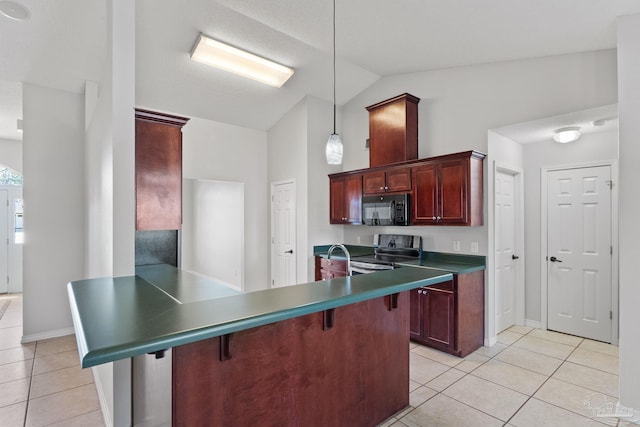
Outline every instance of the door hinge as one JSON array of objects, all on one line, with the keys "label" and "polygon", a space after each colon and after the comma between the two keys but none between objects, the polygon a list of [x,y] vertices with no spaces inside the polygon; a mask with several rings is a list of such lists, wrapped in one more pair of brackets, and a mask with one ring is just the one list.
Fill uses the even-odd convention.
[{"label": "door hinge", "polygon": [[611,309],[610,312],[610,320],[612,320],[613,316]]},{"label": "door hinge", "polygon": [[613,252],[613,248],[614,247],[610,246],[610,253],[612,256]]},{"label": "door hinge", "polygon": [[611,180],[606,180],[605,182],[609,187],[611,190],[612,188],[614,184],[615,183]]},{"label": "door hinge", "polygon": [[10,279],[8,275],[6,279],[7,280],[7,284],[11,283],[10,282]]}]

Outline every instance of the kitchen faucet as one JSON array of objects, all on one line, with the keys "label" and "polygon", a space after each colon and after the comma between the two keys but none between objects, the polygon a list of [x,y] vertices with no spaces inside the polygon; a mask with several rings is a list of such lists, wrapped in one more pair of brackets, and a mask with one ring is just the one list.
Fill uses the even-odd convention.
[{"label": "kitchen faucet", "polygon": [[346,247],[342,244],[333,244],[329,249],[327,253],[327,260],[331,259],[331,255],[334,249],[338,248],[342,250],[346,256],[347,258],[347,276],[351,276],[352,275],[351,264],[351,258],[350,253]]}]

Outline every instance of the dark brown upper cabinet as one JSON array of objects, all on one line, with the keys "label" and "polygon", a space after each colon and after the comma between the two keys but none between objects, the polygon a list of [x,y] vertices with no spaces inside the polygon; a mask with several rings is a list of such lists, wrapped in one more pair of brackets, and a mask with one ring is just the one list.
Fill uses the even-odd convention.
[{"label": "dark brown upper cabinet", "polygon": [[369,145],[370,167],[381,166],[418,159],[418,104],[421,99],[406,93],[365,108],[369,111]]},{"label": "dark brown upper cabinet", "polygon": [[189,119],[140,109],[135,109],[135,169],[136,191],[136,230],[181,230],[182,216],[182,128]]},{"label": "dark brown upper cabinet", "polygon": [[412,167],[412,182],[413,192],[411,225],[456,225],[477,226],[483,224],[483,164],[484,154],[474,151],[470,151],[432,158],[425,162],[415,163]]},{"label": "dark brown upper cabinet", "polygon": [[342,173],[330,175],[330,224],[362,224],[362,174],[357,174]]},{"label": "dark brown upper cabinet", "polygon": [[363,173],[363,193],[367,195],[388,193],[401,192],[409,192],[411,189],[411,169],[408,167],[395,167]]}]

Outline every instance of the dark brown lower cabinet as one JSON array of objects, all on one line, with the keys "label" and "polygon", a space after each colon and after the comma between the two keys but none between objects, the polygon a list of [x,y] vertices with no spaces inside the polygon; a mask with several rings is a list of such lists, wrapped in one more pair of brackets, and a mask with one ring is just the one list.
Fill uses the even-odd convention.
[{"label": "dark brown lower cabinet", "polygon": [[345,260],[333,259],[327,259],[323,257],[317,256],[315,258],[315,281],[331,279],[338,277],[343,277],[347,276],[347,263]]},{"label": "dark brown lower cabinet", "polygon": [[394,297],[386,296],[306,315],[173,348],[172,354],[173,374],[173,426],[304,426],[367,427],[376,425],[409,405],[409,292],[402,292]]},{"label": "dark brown lower cabinet", "polygon": [[484,335],[484,270],[471,273],[455,275],[453,281],[446,282],[431,286],[412,290],[410,296],[411,309],[410,314],[410,336],[412,340],[437,349],[462,357],[467,355],[483,345]]}]

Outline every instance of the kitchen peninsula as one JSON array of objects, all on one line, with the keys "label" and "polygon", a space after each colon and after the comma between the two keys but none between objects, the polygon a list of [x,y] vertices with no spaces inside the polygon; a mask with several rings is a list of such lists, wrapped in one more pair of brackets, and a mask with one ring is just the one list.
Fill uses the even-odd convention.
[{"label": "kitchen peninsula", "polygon": [[136,276],[84,280],[69,283],[68,292],[82,366],[88,367],[126,358],[147,357],[171,357],[171,402],[165,402],[172,409],[169,419],[173,425],[375,425],[408,405],[409,357],[409,290],[452,280],[451,273],[431,269],[407,268],[367,275],[341,278],[249,293],[237,293],[217,284],[166,265],[138,267]]}]

